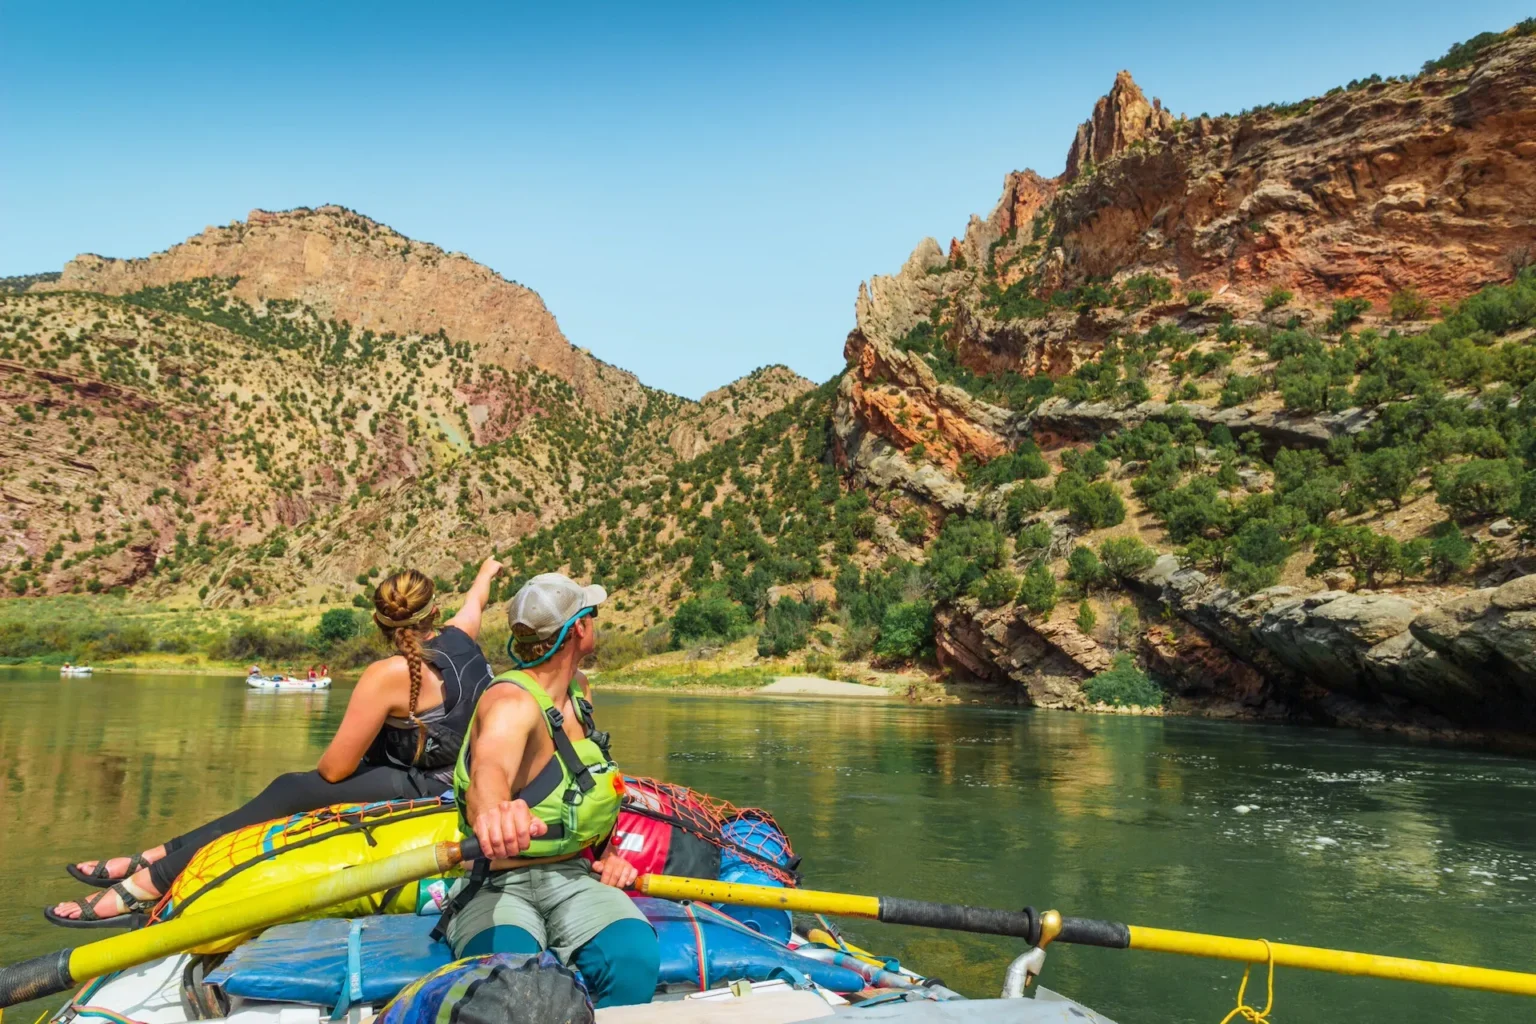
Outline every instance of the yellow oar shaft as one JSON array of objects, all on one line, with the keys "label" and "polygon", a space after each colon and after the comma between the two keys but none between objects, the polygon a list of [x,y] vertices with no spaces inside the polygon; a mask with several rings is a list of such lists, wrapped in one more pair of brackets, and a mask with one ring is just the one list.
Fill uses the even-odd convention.
[{"label": "yellow oar shaft", "polygon": [[637,887],[646,895],[813,913],[861,917],[895,923],[1015,936],[1043,944],[1051,941],[1265,963],[1272,951],[1276,965],[1346,974],[1536,996],[1536,974],[1347,951],[1145,927],[1057,915],[991,910],[923,901],[730,883],[650,874],[640,879]]},{"label": "yellow oar shaft", "polygon": [[306,880],[262,894],[261,898],[181,917],[0,969],[0,1008],[63,991],[77,982],[147,962],[222,938],[272,926],[348,900],[356,899],[453,868],[466,856],[478,857],[478,845],[472,841],[462,844],[449,842],[408,850],[376,862],[360,864],[321,878]]},{"label": "yellow oar shaft", "polygon": [[794,889],[654,874],[646,874],[639,879],[636,887],[642,894],[665,899],[744,905],[806,913],[818,913],[879,919],[881,898],[824,891]]},{"label": "yellow oar shaft", "polygon": [[1324,948],[1263,941],[1131,925],[1129,948],[1259,963],[1266,963],[1272,951],[1275,965],[1327,972],[1536,996],[1536,974]]}]

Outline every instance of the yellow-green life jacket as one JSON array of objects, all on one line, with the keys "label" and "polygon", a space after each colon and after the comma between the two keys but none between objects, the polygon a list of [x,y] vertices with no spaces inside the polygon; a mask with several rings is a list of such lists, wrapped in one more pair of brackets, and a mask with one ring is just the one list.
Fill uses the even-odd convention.
[{"label": "yellow-green life jacket", "polygon": [[[521,858],[545,858],[571,855],[601,842],[610,836],[618,819],[624,786],[620,772],[596,741],[588,703],[575,693],[572,701],[582,718],[584,738],[572,741],[563,728],[563,716],[543,689],[527,672],[511,671],[497,677],[491,685],[507,682],[520,687],[537,701],[555,752],[535,777],[512,798],[526,801],[532,815],[544,821],[549,830],[544,836],[533,839]],[[471,751],[474,718],[472,714],[454,772],[453,782],[462,835],[473,834],[466,803],[470,783]]]}]

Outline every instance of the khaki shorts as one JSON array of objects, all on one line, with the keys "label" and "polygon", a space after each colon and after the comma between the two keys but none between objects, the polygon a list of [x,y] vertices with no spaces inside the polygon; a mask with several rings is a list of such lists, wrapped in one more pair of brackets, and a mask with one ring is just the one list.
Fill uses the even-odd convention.
[{"label": "khaki shorts", "polygon": [[[475,935],[497,926],[514,926],[524,930],[567,965],[571,963],[574,952],[609,925],[624,919],[646,920],[629,896],[619,889],[603,884],[591,870],[589,860],[578,858],[494,873],[464,907],[451,918],[445,934],[457,958]],[[449,895],[457,892],[467,881],[460,880]]]}]

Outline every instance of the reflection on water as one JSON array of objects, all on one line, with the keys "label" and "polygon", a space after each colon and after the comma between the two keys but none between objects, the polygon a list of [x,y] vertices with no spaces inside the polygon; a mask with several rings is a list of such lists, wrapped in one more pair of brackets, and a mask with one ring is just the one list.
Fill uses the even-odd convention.
[{"label": "reflection on water", "polygon": [[[666,778],[774,811],[803,857],[808,886],[1010,906],[1054,907],[1077,915],[1536,970],[1536,763],[1492,755],[1400,745],[1343,733],[1162,719],[836,702],[618,694],[600,697],[600,711],[625,770]],[[146,847],[248,798],[279,772],[312,766],[344,709],[347,693],[256,694],[237,680],[108,675],[60,681],[54,674],[0,674],[0,861],[11,897],[0,911],[0,960],[10,961],[79,940],[42,922],[38,906],[80,892],[58,867],[66,861]],[[1057,947],[1050,954],[1044,981],[1127,1023],[1218,1021],[1230,1006],[1241,967],[1148,954]],[[1282,971],[1277,977],[1277,1020],[1387,1022],[1448,1019],[1469,1024],[1520,1019],[1530,1008],[1513,998]],[[993,994],[1016,943],[848,921],[852,940],[901,958],[971,994]]]}]

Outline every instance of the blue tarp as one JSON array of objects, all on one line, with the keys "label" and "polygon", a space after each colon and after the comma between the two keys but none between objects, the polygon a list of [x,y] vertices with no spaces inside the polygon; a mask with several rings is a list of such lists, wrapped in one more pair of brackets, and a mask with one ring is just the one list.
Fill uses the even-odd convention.
[{"label": "blue tarp", "polygon": [[[234,951],[206,980],[234,997],[335,1006],[342,1003],[380,1003],[393,997],[407,985],[453,960],[449,947],[428,937],[438,918],[409,915],[383,915],[350,920],[332,919],[293,923],[274,927]],[[660,983],[698,984],[700,969],[699,938],[702,934],[707,985],[713,986],[729,980],[808,979],[835,992],[858,992],[864,982],[851,971],[804,957],[706,907],[694,907],[691,920],[682,904],[640,896],[635,902],[656,929],[660,946]],[[356,926],[355,978],[349,968],[349,939]]]},{"label": "blue tarp", "polygon": [[778,976],[795,983],[797,975],[833,991],[844,993],[862,990],[864,981],[852,971],[798,955],[782,945],[705,906],[694,906],[691,921],[683,905],[669,901],[639,896],[634,900],[656,929],[660,946],[660,982],[698,985],[700,973],[699,934],[702,934],[708,988],[730,980],[764,981]]},{"label": "blue tarp", "polygon": [[[206,980],[208,984],[222,987],[227,994],[256,999],[297,1002],[334,1006],[339,1002],[348,979],[348,936],[353,922],[343,918],[290,923],[269,929],[258,938],[237,948]],[[384,915],[356,919],[360,926],[358,965],[360,972],[360,997],[347,1002],[381,1002],[393,997],[401,988],[453,960],[447,944],[431,941],[429,935],[438,918],[409,915]]]}]

